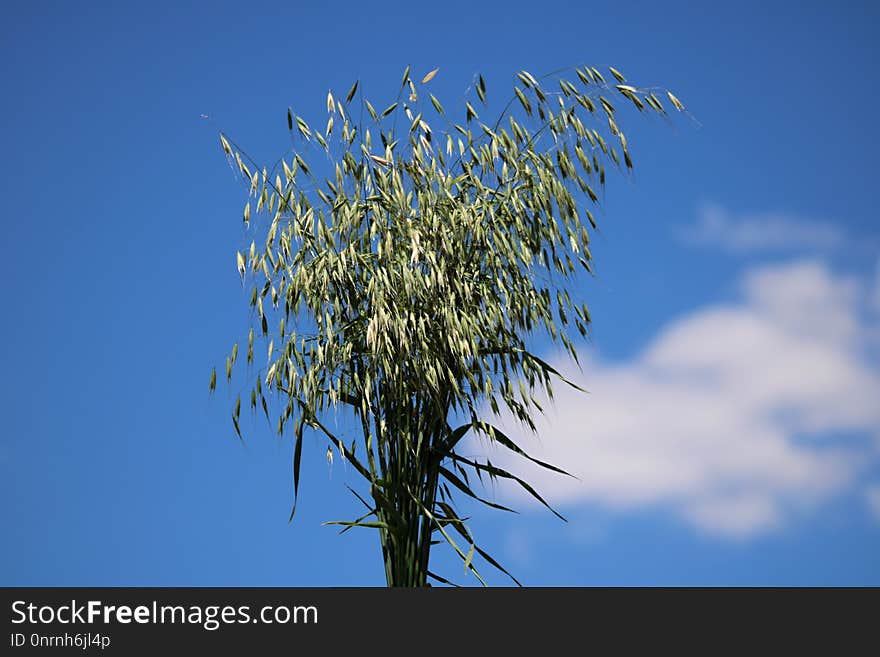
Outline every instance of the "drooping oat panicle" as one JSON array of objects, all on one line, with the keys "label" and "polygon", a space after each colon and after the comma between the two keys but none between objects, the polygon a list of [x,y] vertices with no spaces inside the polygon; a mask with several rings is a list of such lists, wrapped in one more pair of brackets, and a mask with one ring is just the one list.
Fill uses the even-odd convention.
[{"label": "drooping oat panicle", "polygon": [[[518,71],[509,100],[495,121],[484,121],[469,97],[462,101],[463,122],[452,120],[434,95],[418,89],[407,66],[396,98],[380,114],[354,83],[345,95],[326,93],[327,124],[323,132],[288,109],[287,122],[296,149],[270,170],[259,166],[225,135],[219,136],[223,151],[250,189],[242,217],[249,226],[253,212],[264,219],[262,244],[236,253],[236,271],[249,286],[252,317],[267,345],[267,364],[253,375],[249,405],[270,417],[267,395],[277,400],[276,431],[294,436],[293,489],[298,492],[305,429],[314,430],[328,439],[327,461],[332,464],[334,450],[370,485],[366,496],[352,491],[367,510],[359,518],[336,525],[379,529],[388,585],[424,586],[428,577],[448,582],[428,569],[431,546],[439,537],[461,557],[465,570],[479,577],[475,556],[506,573],[496,560],[480,548],[452,503],[456,493],[508,511],[474,490],[472,477],[509,480],[550,508],[530,483],[501,468],[462,453],[458,445],[467,434],[478,434],[522,457],[563,475],[562,469],[536,459],[493,424],[492,417],[506,411],[533,430],[540,395],[552,395],[553,380],[564,380],[557,370],[529,350],[529,340],[542,333],[577,359],[575,335],[586,336],[592,316],[573,284],[582,270],[592,273],[590,232],[597,227],[591,207],[599,203],[608,165],[633,167],[617,101],[666,114],[654,91],[638,88],[611,67],[616,84],[609,85],[596,67],[574,68],[569,75],[538,76]],[[349,409],[357,420],[357,439],[344,439],[328,426],[328,414],[338,407]],[[471,88],[484,113],[488,107],[486,80],[479,74]],[[247,365],[253,365],[254,329],[248,335]],[[230,380],[238,349],[237,343],[225,365]],[[239,436],[240,396],[231,418]],[[666,92],[675,109],[685,109],[676,96]],[[429,84],[439,69],[422,76],[421,85]]]}]

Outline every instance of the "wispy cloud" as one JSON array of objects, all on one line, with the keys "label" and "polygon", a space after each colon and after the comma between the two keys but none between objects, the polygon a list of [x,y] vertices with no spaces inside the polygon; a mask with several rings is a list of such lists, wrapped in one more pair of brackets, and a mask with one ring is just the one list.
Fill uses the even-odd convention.
[{"label": "wispy cloud", "polygon": [[846,232],[839,226],[827,221],[816,220],[781,212],[769,212],[733,214],[716,204],[706,204],[700,209],[696,223],[679,230],[678,234],[682,241],[690,245],[715,247],[730,252],[740,254],[762,251],[801,251],[834,250],[850,242]]},{"label": "wispy cloud", "polygon": [[[639,356],[619,364],[605,362],[593,353],[583,358],[583,374],[572,377],[591,392],[586,396],[560,384],[555,387],[555,404],[538,424],[538,440],[526,432],[521,437],[537,456],[565,467],[579,478],[575,480],[536,469],[526,470],[551,501],[560,505],[595,504],[612,510],[656,506],[669,508],[694,527],[711,534],[742,538],[769,531],[842,491],[858,488],[864,471],[880,464],[880,369],[872,363],[870,335],[876,330],[876,315],[867,312],[868,299],[875,293],[865,282],[838,274],[820,260],[803,260],[783,265],[750,269],[741,279],[741,297],[737,303],[702,307],[664,327]],[[490,458],[522,472],[522,463],[493,450]]]}]

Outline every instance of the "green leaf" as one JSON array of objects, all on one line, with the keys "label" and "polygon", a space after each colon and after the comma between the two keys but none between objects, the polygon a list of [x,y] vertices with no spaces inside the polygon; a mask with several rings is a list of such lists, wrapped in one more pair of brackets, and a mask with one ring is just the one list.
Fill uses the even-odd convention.
[{"label": "green leaf", "polygon": [[451,451],[455,446],[468,431],[472,429],[474,423],[467,423],[450,432],[445,444],[445,450]]},{"label": "green leaf", "polygon": [[475,551],[475,545],[471,544],[470,548],[465,558],[464,563],[464,570],[467,571],[471,564]]},{"label": "green leaf", "polygon": [[345,531],[354,527],[359,527],[377,529],[388,529],[389,527],[387,523],[376,521],[326,521],[321,525],[340,525],[346,528],[340,533],[344,533]]},{"label": "green leaf", "polygon": [[551,507],[537,492],[532,486],[520,478],[510,473],[503,469],[493,466],[489,463],[483,464],[465,458],[453,453],[446,454],[454,460],[468,465],[477,470],[485,472],[494,477],[499,477],[512,480],[519,484],[522,488],[560,519],[567,522],[565,518]]},{"label": "green leaf", "polygon": [[491,565],[501,572],[506,575],[518,586],[522,587],[521,582],[503,567],[493,558],[478,546],[475,546],[477,553]]},{"label": "green leaf", "polygon": [[511,451],[544,468],[560,474],[574,478],[574,476],[564,470],[553,465],[534,458],[529,455],[524,451],[511,439],[498,428],[485,422],[479,422],[479,428],[492,439]]},{"label": "green leaf", "polygon": [[294,445],[293,468],[294,499],[289,518],[290,523],[293,519],[297,506],[301,459],[302,454],[303,432],[304,425],[302,421],[297,421],[295,425],[295,440]]},{"label": "green leaf", "polygon": [[482,498],[474,493],[462,480],[449,470],[441,466],[439,469],[440,474],[457,488],[470,497],[490,507],[507,512],[516,513],[516,511],[504,506]]},{"label": "green leaf", "polygon": [[436,574],[429,570],[427,572],[427,576],[441,583],[446,584],[453,587],[460,588],[460,586],[441,576]]}]

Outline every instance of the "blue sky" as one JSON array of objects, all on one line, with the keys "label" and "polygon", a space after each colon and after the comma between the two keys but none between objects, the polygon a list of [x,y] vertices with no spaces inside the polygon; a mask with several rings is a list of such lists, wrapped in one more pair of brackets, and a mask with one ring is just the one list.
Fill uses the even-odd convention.
[{"label": "blue sky", "polygon": [[[32,3],[2,7],[0,72],[6,101],[0,107],[5,234],[0,276],[3,293],[0,464],[2,585],[382,585],[378,537],[367,531],[339,536],[321,521],[350,518],[357,506],[342,484],[353,479],[340,463],[328,468],[320,439],[307,439],[297,521],[289,525],[291,447],[261,422],[245,419],[246,448],[235,439],[228,418],[233,397],[223,384],[208,398],[208,374],[249,326],[233,253],[250,242],[239,221],[245,192],[232,177],[216,139],[219,125],[260,160],[275,161],[287,144],[285,108],[319,119],[328,88],[342,94],[358,78],[373,98],[392,96],[407,63],[418,75],[439,66],[433,93],[454,103],[478,70],[500,94],[520,67],[539,73],[573,64],[612,65],[640,84],[667,86],[683,100],[699,122],[628,119],[635,176],[610,180],[594,251],[598,275],[583,288],[594,319],[592,340],[582,348],[589,399],[560,398],[535,449],[567,463],[582,479],[576,484],[541,477],[541,486],[571,520],[567,525],[501,489],[523,512],[513,517],[473,509],[476,535],[528,585],[769,585],[880,584],[880,241],[874,199],[878,140],[877,7],[870,3],[594,3],[477,3],[348,5],[315,3]],[[438,568],[469,584],[453,560],[437,553]]]}]

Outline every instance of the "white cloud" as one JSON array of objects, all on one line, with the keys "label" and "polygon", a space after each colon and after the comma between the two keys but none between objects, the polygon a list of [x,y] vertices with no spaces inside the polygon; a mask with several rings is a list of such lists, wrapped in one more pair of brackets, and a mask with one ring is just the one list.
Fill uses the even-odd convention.
[{"label": "white cloud", "polygon": [[840,227],[828,222],[812,220],[781,212],[747,213],[734,216],[718,205],[708,204],[701,209],[697,223],[680,231],[679,235],[684,242],[696,245],[718,247],[734,253],[745,253],[768,250],[829,250],[838,248],[848,243],[847,235]]},{"label": "white cloud", "polygon": [[[520,460],[493,449],[490,458],[527,475],[551,501],[561,506],[590,503],[614,510],[659,505],[673,509],[685,522],[710,534],[744,538],[780,527],[794,514],[802,513],[844,490],[857,486],[862,472],[880,461],[875,441],[880,435],[880,372],[866,353],[868,337],[876,328],[864,312],[869,292],[863,284],[834,273],[821,261],[800,261],[786,265],[753,269],[743,276],[739,303],[701,308],[669,324],[636,358],[620,364],[606,363],[592,353],[582,358],[583,373],[570,377],[592,392],[587,396],[561,384],[554,385],[555,403],[538,423],[538,439],[525,432],[521,441],[538,457],[567,468],[579,481],[523,466]],[[506,429],[515,430],[513,422],[504,422]]]}]

